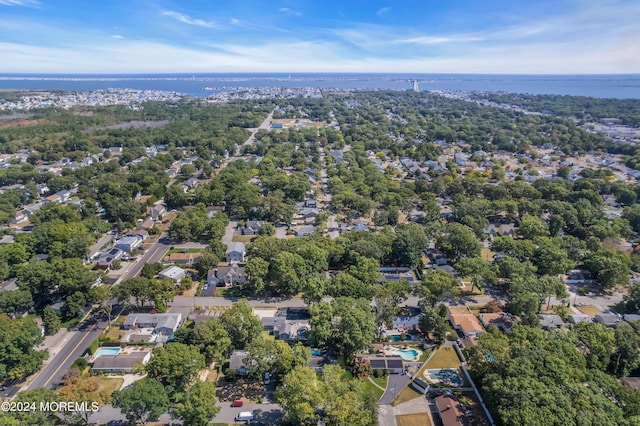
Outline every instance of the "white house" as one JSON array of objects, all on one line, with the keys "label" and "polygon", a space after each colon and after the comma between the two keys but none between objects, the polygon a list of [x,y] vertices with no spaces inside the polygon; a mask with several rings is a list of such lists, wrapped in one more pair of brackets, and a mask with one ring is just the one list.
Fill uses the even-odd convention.
[{"label": "white house", "polygon": [[175,266],[171,266],[161,271],[158,275],[162,278],[167,278],[171,280],[175,283],[178,284],[182,278],[186,277],[186,271],[183,269]]},{"label": "white house", "polygon": [[245,244],[237,242],[230,243],[226,252],[226,258],[227,262],[243,262],[245,259]]},{"label": "white house", "polygon": [[244,266],[239,266],[236,262],[228,266],[218,266],[217,268],[209,270],[207,278],[207,284],[217,286],[223,284],[227,286],[237,284],[242,284],[246,283],[248,278]]}]

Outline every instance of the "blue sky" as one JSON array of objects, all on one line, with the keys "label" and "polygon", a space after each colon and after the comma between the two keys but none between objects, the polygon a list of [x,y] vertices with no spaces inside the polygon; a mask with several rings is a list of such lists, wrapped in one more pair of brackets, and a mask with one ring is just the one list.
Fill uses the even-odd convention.
[{"label": "blue sky", "polygon": [[515,73],[529,74],[578,73],[640,73],[640,0],[537,0],[533,1],[447,0],[359,0],[353,1],[245,0],[0,0],[0,72],[54,73],[273,72],[386,72],[421,73]]}]

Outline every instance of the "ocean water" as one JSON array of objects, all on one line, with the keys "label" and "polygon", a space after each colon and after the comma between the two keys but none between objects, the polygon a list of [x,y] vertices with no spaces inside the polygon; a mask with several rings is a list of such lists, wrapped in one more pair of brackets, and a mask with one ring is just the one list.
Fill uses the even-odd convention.
[{"label": "ocean water", "polygon": [[412,90],[414,80],[418,80],[420,90],[494,91],[520,93],[589,96],[601,98],[640,98],[640,74],[614,75],[493,75],[471,74],[292,74],[258,74],[239,73],[235,74],[193,74],[120,75],[98,74],[91,75],[11,74],[0,74],[0,89],[33,89],[82,91],[112,88],[127,88],[145,90],[173,91],[196,97],[205,97],[215,92],[204,88],[271,87],[316,87],[323,88]]}]

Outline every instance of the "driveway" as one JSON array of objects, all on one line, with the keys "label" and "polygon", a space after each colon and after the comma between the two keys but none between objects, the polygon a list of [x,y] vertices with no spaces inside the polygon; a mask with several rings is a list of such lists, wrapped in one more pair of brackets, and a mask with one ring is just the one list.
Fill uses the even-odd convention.
[{"label": "driveway", "polygon": [[392,374],[389,377],[386,390],[385,392],[378,402],[378,405],[390,405],[395,398],[411,379],[410,375]]},{"label": "driveway", "polygon": [[222,423],[226,424],[235,422],[235,418],[240,412],[247,411],[252,411],[254,414],[254,421],[251,422],[252,425],[271,425],[280,423],[284,420],[285,414],[279,404],[263,404],[245,403],[243,407],[231,407],[229,403],[226,403],[222,405],[220,410],[214,419],[214,423]]}]

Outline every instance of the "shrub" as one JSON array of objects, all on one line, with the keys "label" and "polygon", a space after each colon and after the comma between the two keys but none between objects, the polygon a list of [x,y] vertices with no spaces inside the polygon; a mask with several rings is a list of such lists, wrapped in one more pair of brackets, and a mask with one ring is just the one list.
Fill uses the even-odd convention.
[{"label": "shrub", "polygon": [[93,340],[88,347],[86,352],[90,355],[96,354],[95,353],[99,347],[99,343],[98,340]]},{"label": "shrub", "polygon": [[83,371],[88,367],[88,363],[85,358],[80,357],[75,360],[72,366],[72,368],[76,368],[81,372]]}]

